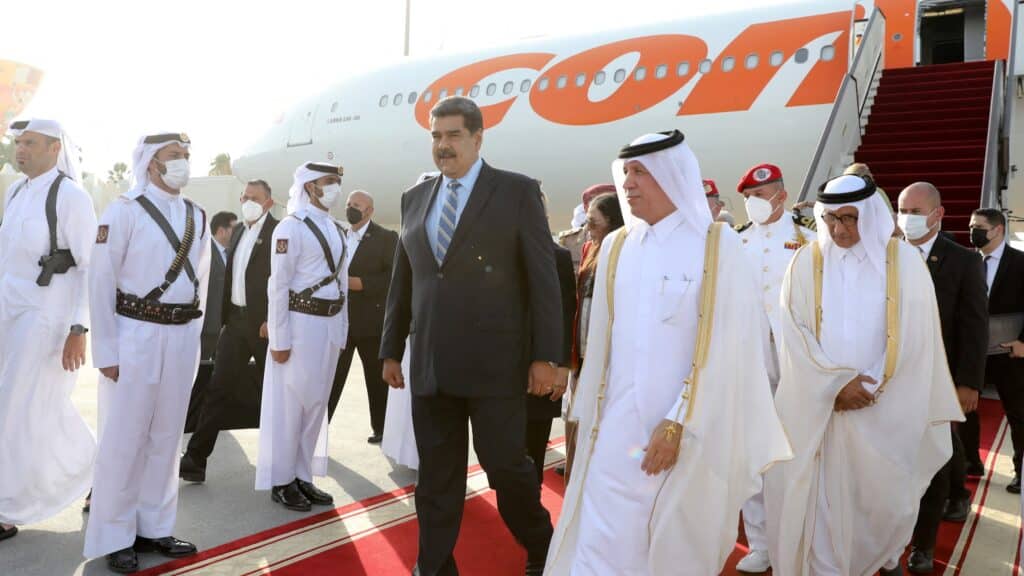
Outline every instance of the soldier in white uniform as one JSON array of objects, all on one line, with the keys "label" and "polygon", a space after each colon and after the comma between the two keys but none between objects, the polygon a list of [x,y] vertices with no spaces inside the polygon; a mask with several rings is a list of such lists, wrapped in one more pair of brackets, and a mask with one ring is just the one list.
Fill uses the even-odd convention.
[{"label": "soldier in white uniform", "polygon": [[16,535],[17,525],[39,522],[57,513],[86,492],[90,483],[95,446],[92,433],[69,399],[76,382],[76,370],[84,364],[88,311],[85,284],[96,223],[91,197],[78,185],[72,147],[59,123],[51,120],[34,119],[12,123],[11,130],[15,137],[16,163],[24,175],[7,190],[3,222],[0,226],[0,439],[0,498],[0,541]]},{"label": "soldier in white uniform", "polygon": [[192,385],[198,368],[201,322],[210,257],[207,217],[203,209],[180,194],[190,177],[189,138],[183,133],[161,133],[142,137],[133,154],[134,188],[111,204],[100,220],[88,275],[94,336],[92,361],[102,374],[99,403],[105,412],[97,459],[93,493],[84,550],[87,559],[106,555],[109,568],[127,574],[138,569],[137,552],[157,552],[170,558],[195,554],[195,546],[172,536],[177,510],[179,449]]},{"label": "soldier in white uniform", "polygon": [[[784,206],[788,196],[780,168],[771,164],[761,164],[750,169],[739,182],[737,190],[744,198],[749,222],[738,228],[743,246],[757,278],[756,289],[761,292],[764,309],[768,319],[771,347],[765,353],[770,384],[774,393],[778,385],[779,378],[778,351],[781,332],[779,301],[783,279],[794,254],[801,246],[816,239],[815,232],[802,226],[787,214]],[[765,512],[762,492],[747,501],[743,508],[745,532],[750,551],[737,565],[738,572],[759,573],[769,570],[768,544],[765,528]]]},{"label": "soldier in white uniform", "polygon": [[291,510],[306,511],[314,504],[331,505],[334,497],[312,485],[312,476],[326,476],[327,405],[340,352],[345,346],[348,331],[346,246],[342,227],[328,212],[340,196],[341,166],[307,161],[296,170],[289,195],[288,214],[274,230],[268,296],[268,321],[269,343],[261,410],[259,451],[256,478],[256,490],[271,490],[272,500]]}]

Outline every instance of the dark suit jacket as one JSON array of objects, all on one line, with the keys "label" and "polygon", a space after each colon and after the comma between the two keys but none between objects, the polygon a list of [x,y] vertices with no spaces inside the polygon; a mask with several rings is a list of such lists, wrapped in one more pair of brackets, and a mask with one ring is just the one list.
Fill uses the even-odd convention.
[{"label": "dark suit jacket", "polygon": [[[576,280],[572,252],[568,249],[556,244],[554,247],[556,266],[561,292],[561,302],[563,338],[563,352],[567,364],[571,353],[573,338],[573,327],[575,319],[576,305]],[[561,415],[561,400],[552,401],[546,397],[528,395],[527,404],[528,418],[533,419],[557,418]]]},{"label": "dark suit jacket", "polygon": [[422,396],[445,395],[464,397],[513,396],[525,394],[530,361],[564,362],[560,296],[551,237],[536,181],[520,174],[498,170],[484,163],[458,224],[443,262],[439,266],[428,241],[425,220],[443,179],[439,175],[404,192],[402,199],[402,226],[387,303],[380,358],[400,360],[404,354],[406,336],[411,335],[411,393]]},{"label": "dark suit jacket", "polygon": [[[1000,260],[989,296],[989,304],[988,309],[990,314],[1024,313],[1024,253],[1007,245]],[[1018,338],[1024,342],[1024,330]]]},{"label": "dark suit jacket", "polygon": [[[272,234],[278,222],[271,214],[267,215],[245,270],[246,306],[250,330],[257,333],[261,325],[267,318],[267,287],[270,274],[270,265]],[[225,310],[230,310],[233,279],[232,273],[235,253],[244,232],[244,223],[239,222],[233,231],[227,254],[227,261],[224,285],[223,305]],[[223,322],[227,323],[226,315]]]},{"label": "dark suit jacket", "polygon": [[363,291],[349,291],[349,337],[354,340],[382,335],[385,307],[394,259],[395,248],[398,241],[398,234],[391,230],[386,229],[370,221],[353,257],[348,272],[348,276],[361,278]]},{"label": "dark suit jacket", "polygon": [[[208,279],[207,303],[205,308],[203,326],[201,334],[201,360],[205,363],[211,363],[216,351],[218,337],[222,324],[222,306],[225,277],[225,263],[221,255],[220,249],[216,245],[212,246],[210,268]],[[210,240],[215,244],[215,240]]]},{"label": "dark suit jacket", "polygon": [[955,384],[979,390],[983,388],[988,335],[987,288],[983,263],[978,253],[962,246],[946,236],[939,234],[926,261],[934,283],[947,362]]}]

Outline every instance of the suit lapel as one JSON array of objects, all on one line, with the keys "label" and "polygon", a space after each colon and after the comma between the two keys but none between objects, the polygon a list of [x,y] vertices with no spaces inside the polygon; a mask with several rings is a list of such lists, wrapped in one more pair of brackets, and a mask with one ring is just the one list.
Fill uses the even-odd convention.
[{"label": "suit lapel", "polygon": [[429,232],[426,224],[426,220],[434,203],[443,177],[437,176],[429,194],[419,208],[421,212],[415,216],[417,222],[419,222],[421,231],[420,235],[423,245],[431,260],[436,264],[436,259],[428,237]]},{"label": "suit lapel", "polygon": [[930,253],[926,258],[927,264],[933,278],[938,277],[938,274],[941,269],[947,254],[947,239],[940,235],[937,238]]},{"label": "suit lapel", "polygon": [[362,260],[361,255],[365,253],[364,247],[369,243],[373,241],[371,239],[373,235],[375,223],[371,221],[367,223],[365,231],[351,258],[350,266],[358,266],[357,262]]},{"label": "suit lapel", "polygon": [[1010,250],[1008,243],[1004,248],[1002,256],[999,260],[997,269],[989,295],[990,302],[993,300],[995,295],[999,294],[998,291],[1006,275],[1006,271],[1010,265],[1009,260],[1014,257]]},{"label": "suit lapel", "polygon": [[272,233],[272,222],[277,221],[268,213],[255,244],[249,255],[249,260],[246,264],[246,271],[253,260],[261,246],[270,242]]},{"label": "suit lapel", "polygon": [[493,187],[491,183],[494,173],[488,164],[484,162],[464,210],[456,226],[453,237],[445,256],[445,264],[450,258],[451,254],[457,250],[459,246],[468,234],[468,230],[479,216],[493,192]]}]

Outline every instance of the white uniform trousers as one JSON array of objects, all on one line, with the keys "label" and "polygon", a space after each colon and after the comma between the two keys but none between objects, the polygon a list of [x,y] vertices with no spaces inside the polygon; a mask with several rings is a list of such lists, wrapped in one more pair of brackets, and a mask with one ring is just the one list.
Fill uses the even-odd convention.
[{"label": "white uniform trousers", "polygon": [[261,408],[259,448],[256,479],[256,490],[268,490],[275,486],[286,485],[297,479],[311,482],[313,476],[325,476],[327,465],[326,447],[327,417],[327,405],[341,348],[331,344],[328,337],[329,323],[336,319],[289,311],[292,336],[291,356],[283,365],[274,361],[268,348]]},{"label": "white uniform trousers", "polygon": [[92,500],[86,533],[84,554],[88,558],[95,558],[133,545],[136,537],[159,538],[173,535],[177,511],[179,454],[189,399],[199,360],[201,320],[194,320],[184,325],[162,325],[118,316],[118,336],[119,380],[101,382],[102,429],[96,463]]},{"label": "white uniform trousers", "polygon": [[[764,502],[763,481],[761,490],[743,504],[742,513],[746,538],[750,550],[766,551],[768,547],[768,542],[766,530],[766,514]],[[773,395],[777,388],[780,375],[777,346],[773,338],[769,356],[766,358],[769,381]]]}]

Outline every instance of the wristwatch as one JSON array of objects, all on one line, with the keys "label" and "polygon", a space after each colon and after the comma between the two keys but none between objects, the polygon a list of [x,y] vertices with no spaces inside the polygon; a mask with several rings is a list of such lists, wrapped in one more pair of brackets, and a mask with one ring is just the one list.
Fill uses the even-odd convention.
[{"label": "wristwatch", "polygon": [[88,328],[87,328],[80,324],[75,324],[70,327],[70,334],[79,335],[83,335],[88,332]]}]

